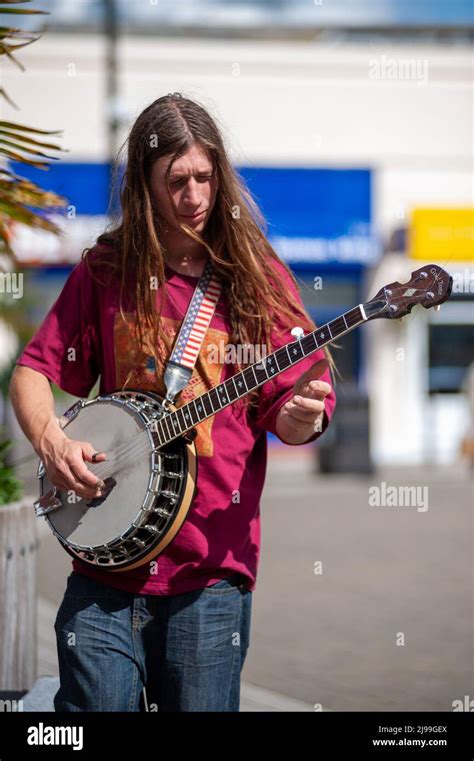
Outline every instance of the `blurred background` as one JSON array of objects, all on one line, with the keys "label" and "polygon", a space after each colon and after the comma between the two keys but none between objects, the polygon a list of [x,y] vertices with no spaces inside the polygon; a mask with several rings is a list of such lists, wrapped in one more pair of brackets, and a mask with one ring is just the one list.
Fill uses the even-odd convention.
[{"label": "blurred background", "polygon": [[[5,394],[14,361],[56,298],[73,265],[106,227],[111,210],[110,187],[118,151],[140,111],[159,96],[176,90],[206,106],[220,124],[233,162],[266,215],[271,242],[296,275],[306,307],[319,325],[373,296],[386,283],[408,281],[411,271],[431,261],[447,269],[454,278],[453,296],[439,311],[417,309],[401,321],[378,320],[342,338],[333,353],[341,375],[336,384],[338,406],[330,428],[317,445],[287,447],[269,434],[269,466],[262,507],[262,556],[254,604],[251,645],[244,670],[243,710],[452,710],[453,701],[473,694],[472,512],[474,440],[472,86],[472,4],[467,0],[378,0],[183,0],[179,4],[163,0],[38,0],[31,6],[50,15],[21,17],[21,29],[44,32],[38,41],[18,53],[26,72],[1,56],[2,85],[15,103],[0,99],[1,119],[63,132],[59,143],[67,153],[51,163],[48,171],[0,155],[8,169],[67,199],[67,208],[53,216],[61,235],[14,221],[8,226],[16,271],[24,274],[24,296],[15,300],[4,286],[0,295],[8,318],[0,320],[2,388]],[[29,541],[38,609],[27,677],[6,676],[0,689],[29,689],[37,676],[58,674],[52,626],[71,562],[43,524],[38,524],[39,541]],[[5,399],[1,419],[13,443],[10,459],[27,497],[36,494],[35,461]],[[430,507],[369,505],[370,489],[384,484],[427,491]],[[59,414],[74,400],[55,389]],[[17,550],[4,531],[3,546],[14,555]]]}]

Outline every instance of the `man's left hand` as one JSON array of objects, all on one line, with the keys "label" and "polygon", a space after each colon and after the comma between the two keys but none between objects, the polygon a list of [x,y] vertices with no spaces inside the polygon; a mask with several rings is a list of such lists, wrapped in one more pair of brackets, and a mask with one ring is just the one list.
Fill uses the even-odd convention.
[{"label": "man's left hand", "polygon": [[313,436],[315,432],[321,431],[324,417],[324,399],[331,391],[331,386],[326,382],[319,379],[328,367],[328,363],[326,359],[318,361],[298,379],[293,388],[294,396],[283,405],[278,414],[276,422],[276,429],[280,438],[290,444],[298,444],[303,443]]}]

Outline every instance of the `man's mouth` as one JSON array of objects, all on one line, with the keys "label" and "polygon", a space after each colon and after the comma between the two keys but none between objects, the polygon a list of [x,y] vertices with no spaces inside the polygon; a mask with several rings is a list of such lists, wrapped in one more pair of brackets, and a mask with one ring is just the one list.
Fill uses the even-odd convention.
[{"label": "man's mouth", "polygon": [[179,216],[186,218],[192,219],[196,219],[202,216],[208,210],[206,209],[205,209],[193,215],[188,215],[182,214]]}]

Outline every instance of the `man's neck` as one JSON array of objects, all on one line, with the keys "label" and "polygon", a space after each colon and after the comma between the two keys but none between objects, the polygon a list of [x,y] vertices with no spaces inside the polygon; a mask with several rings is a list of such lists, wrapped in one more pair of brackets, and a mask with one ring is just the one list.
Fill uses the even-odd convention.
[{"label": "man's neck", "polygon": [[204,249],[199,252],[189,253],[179,253],[173,254],[165,253],[165,262],[170,268],[182,274],[185,274],[199,278],[204,270],[208,258],[208,254]]},{"label": "man's neck", "polygon": [[164,244],[164,260],[169,267],[179,272],[193,276],[200,276],[208,259],[208,253],[204,246],[193,240],[189,236],[168,230],[165,235]]}]

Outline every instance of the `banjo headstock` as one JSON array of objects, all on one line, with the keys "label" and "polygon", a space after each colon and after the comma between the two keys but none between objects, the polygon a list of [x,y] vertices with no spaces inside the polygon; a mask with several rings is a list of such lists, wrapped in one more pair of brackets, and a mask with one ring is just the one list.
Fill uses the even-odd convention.
[{"label": "banjo headstock", "polygon": [[405,316],[410,313],[413,307],[419,305],[425,308],[438,307],[449,298],[452,289],[453,279],[445,270],[434,264],[428,264],[413,272],[409,281],[405,283],[393,282],[381,288],[373,299],[363,305],[368,319],[381,318],[397,319]]}]

